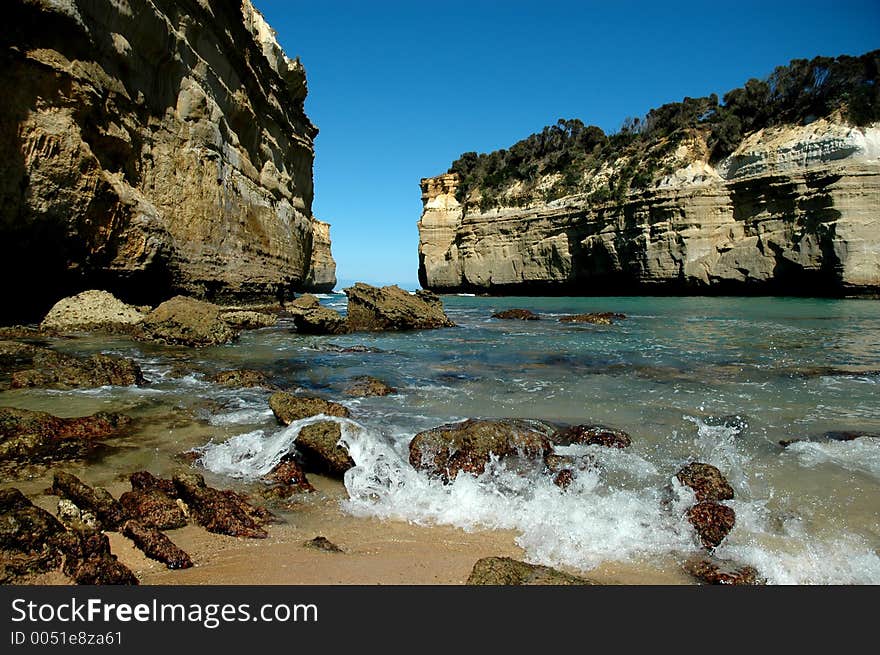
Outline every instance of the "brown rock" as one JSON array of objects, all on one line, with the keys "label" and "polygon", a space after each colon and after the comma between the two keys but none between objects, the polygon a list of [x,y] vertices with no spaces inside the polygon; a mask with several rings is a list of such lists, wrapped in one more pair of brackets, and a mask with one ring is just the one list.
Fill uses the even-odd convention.
[{"label": "brown rock", "polygon": [[288,497],[296,493],[306,493],[315,492],[314,488],[308,480],[305,473],[296,461],[291,457],[285,457],[270,473],[265,476],[265,479],[277,485],[273,490],[273,495],[279,496]]},{"label": "brown rock", "polygon": [[411,466],[447,481],[453,480],[461,470],[478,475],[484,471],[492,455],[499,458],[518,457],[530,460],[541,459],[553,449],[548,437],[556,431],[541,422],[518,419],[484,420],[470,419],[461,423],[448,424],[419,433],[411,440],[409,459]]},{"label": "brown rock", "polygon": [[268,381],[264,373],[253,370],[242,369],[238,370],[221,371],[211,377],[211,381],[222,386],[238,388],[243,388],[264,387],[268,388],[273,386]]},{"label": "brown rock", "polygon": [[297,332],[304,334],[326,335],[331,334],[346,334],[349,330],[347,322],[338,312],[322,305],[316,297],[310,294],[304,294],[288,305],[287,310],[293,317]]},{"label": "brown rock", "polygon": [[63,472],[55,472],[50,493],[69,500],[82,510],[91,511],[98,519],[103,529],[114,530],[126,519],[124,507],[105,489],[100,487],[92,488],[73,475]]},{"label": "brown rock", "polygon": [[707,584],[714,585],[762,585],[767,582],[760,577],[756,569],[752,567],[727,560],[722,560],[715,558],[693,558],[684,563],[684,570],[697,579]]},{"label": "brown rock", "polygon": [[82,359],[43,348],[34,348],[29,359],[30,368],[15,371],[12,375],[11,386],[17,388],[45,387],[62,389],[83,387],[88,388],[104,386],[122,386],[143,385],[145,380],[138,364],[129,359],[101,354]]},{"label": "brown rock", "polygon": [[158,488],[152,488],[147,490],[137,489],[123,493],[120,497],[119,501],[128,517],[135,519],[147,527],[165,530],[180,528],[187,524],[186,517],[174,498]]},{"label": "brown rock", "polygon": [[492,318],[514,320],[539,320],[540,316],[527,309],[510,309],[498,312],[492,315]]},{"label": "brown rock", "polygon": [[575,576],[549,567],[529,564],[506,557],[487,557],[477,561],[467,581],[467,585],[543,585],[594,585],[598,583],[588,579]]},{"label": "brown rock", "polygon": [[65,331],[91,330],[124,331],[141,322],[144,316],[138,309],[119,300],[108,292],[100,290],[89,290],[58,301],[47,314],[40,325],[42,329]]},{"label": "brown rock", "polygon": [[108,537],[102,533],[93,532],[78,535],[78,539],[75,545],[67,550],[63,569],[65,574],[74,579],[75,583],[81,585],[138,585],[139,581],[132,571],[118,560],[111,552]]},{"label": "brown rock", "polygon": [[50,571],[56,569],[61,565],[65,548],[69,542],[64,526],[50,513],[36,506],[16,488],[2,488],[0,492],[0,583],[10,583],[22,576]]},{"label": "brown rock", "polygon": [[305,547],[332,553],[343,553],[343,550],[323,536],[318,536],[313,539],[305,542],[304,545]]},{"label": "brown rock", "polygon": [[230,490],[223,491],[207,486],[202,476],[195,473],[182,473],[174,476],[173,480],[181,499],[186,502],[192,515],[198,523],[210,532],[240,537],[257,538],[266,538],[267,534],[263,527],[273,516],[264,509],[251,505],[244,496]]},{"label": "brown rock", "polygon": [[198,347],[217,345],[227,343],[236,338],[237,334],[220,316],[220,308],[214,304],[182,296],[177,296],[161,304],[144,318],[142,325],[142,338],[163,343]]},{"label": "brown rock", "polygon": [[143,524],[135,520],[129,520],[122,526],[122,534],[132,540],[136,546],[148,557],[164,564],[170,569],[180,569],[191,568],[193,564],[188,554],[178,547],[165,535],[157,529]]},{"label": "brown rock", "polygon": [[704,501],[696,504],[687,513],[688,520],[693,526],[701,540],[703,546],[711,550],[718,546],[734,527],[735,523],[735,513],[733,509],[720,503],[712,501]]},{"label": "brown rock", "polygon": [[344,290],[348,298],[348,324],[351,331],[417,330],[454,326],[443,310],[442,303],[436,295],[425,291],[413,296],[397,286],[388,286],[379,288],[357,282],[353,287]]},{"label": "brown rock", "polygon": [[130,425],[131,419],[121,414],[99,413],[86,417],[64,419],[40,412],[4,407],[0,407],[0,460],[33,461],[46,460],[51,461],[81,457],[100,445],[100,439],[119,435]]},{"label": "brown rock", "polygon": [[598,325],[611,325],[617,320],[621,320],[627,318],[624,314],[608,312],[600,313],[586,313],[561,317],[559,321],[563,323],[586,323]]},{"label": "brown rock", "polygon": [[145,491],[154,490],[158,490],[173,498],[177,498],[177,490],[172,480],[159,478],[146,471],[139,471],[131,474],[129,478],[133,490],[141,490]]},{"label": "brown rock", "polygon": [[681,484],[690,487],[694,492],[698,501],[717,501],[734,499],[734,491],[718,468],[706,463],[694,462],[682,468],[676,475]]},{"label": "brown rock", "polygon": [[572,444],[593,445],[622,449],[629,447],[631,443],[631,439],[628,434],[623,431],[598,425],[584,425],[571,426],[552,438],[553,444],[567,446]]},{"label": "brown rock", "polygon": [[307,470],[328,474],[341,477],[349,469],[355,466],[355,462],[351,458],[346,447],[340,444],[341,430],[339,423],[328,421],[322,421],[302,427],[296,439],[295,447],[301,453]]},{"label": "brown rock", "polygon": [[293,422],[299,420],[320,414],[345,418],[350,416],[348,409],[337,403],[314,397],[297,396],[284,392],[275,392],[269,399],[269,404],[279,421],[285,425],[289,425]]},{"label": "brown rock", "polygon": [[367,397],[386,396],[397,392],[397,389],[372,376],[362,376],[354,380],[352,384],[345,389],[343,393],[349,396],[356,397]]},{"label": "brown rock", "polygon": [[222,320],[236,330],[249,330],[275,326],[278,320],[276,315],[262,312],[243,310],[236,310],[234,311],[225,311],[221,313]]}]

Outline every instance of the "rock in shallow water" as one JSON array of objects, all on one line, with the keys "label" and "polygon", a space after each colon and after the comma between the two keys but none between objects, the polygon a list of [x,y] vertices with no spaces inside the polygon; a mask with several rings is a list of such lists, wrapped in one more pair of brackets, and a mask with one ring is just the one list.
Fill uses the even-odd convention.
[{"label": "rock in shallow water", "polygon": [[198,347],[225,344],[236,338],[237,334],[220,316],[220,307],[211,303],[182,296],[176,296],[161,304],[143,319],[141,336],[145,339],[164,343]]},{"label": "rock in shallow water", "polygon": [[767,582],[760,577],[756,569],[750,566],[727,560],[722,560],[715,558],[693,558],[684,563],[684,570],[697,579],[707,584],[714,585],[762,585]]},{"label": "rock in shallow water", "polygon": [[305,466],[308,470],[340,477],[349,469],[355,466],[355,462],[351,457],[346,447],[340,443],[342,437],[339,423],[328,421],[323,421],[304,426],[300,431],[295,442],[295,447],[302,455]]},{"label": "rock in shallow water", "polygon": [[717,467],[706,463],[694,462],[682,468],[676,475],[680,483],[693,490],[698,501],[716,501],[734,499],[734,491],[726,479]]},{"label": "rock in shallow water", "polygon": [[553,449],[549,438],[556,432],[553,428],[538,421],[515,419],[487,420],[469,419],[461,423],[448,424],[416,434],[409,445],[409,461],[413,467],[440,478],[447,482],[453,480],[459,472],[464,471],[478,475],[482,473],[493,455],[501,459],[515,457],[531,460],[540,460]]},{"label": "rock in shallow water", "polygon": [[343,553],[344,551],[334,543],[322,536],[318,536],[313,539],[305,542],[304,545],[305,547],[332,553]]},{"label": "rock in shallow water", "polygon": [[293,317],[297,332],[304,334],[325,335],[337,335],[349,333],[349,326],[345,319],[336,311],[320,304],[318,298],[310,294],[305,294],[288,305],[287,310]]},{"label": "rock in shallow water", "polygon": [[81,457],[101,445],[100,439],[118,436],[131,424],[131,418],[120,414],[101,413],[79,418],[59,418],[46,413],[5,407],[0,407],[0,460],[32,461],[41,460],[53,461]]},{"label": "rock in shallow water", "polygon": [[592,585],[598,584],[588,579],[579,577],[545,566],[529,564],[506,557],[488,557],[478,560],[475,564],[466,584],[471,585]]},{"label": "rock in shallow water", "polygon": [[[12,368],[18,369],[11,375],[11,387],[16,388],[44,387],[61,389],[78,388],[91,388],[105,386],[122,386],[143,385],[145,380],[139,365],[132,360],[120,357],[101,354],[93,355],[87,358],[78,358],[41,347],[25,345],[16,349],[17,362]],[[11,348],[6,347],[5,352],[11,352]]]},{"label": "rock in shallow water", "polygon": [[585,323],[599,325],[611,325],[616,321],[626,319],[624,314],[609,312],[603,312],[601,313],[589,313],[565,316],[560,318],[558,322],[567,323]]},{"label": "rock in shallow water", "polygon": [[98,290],[89,290],[57,302],[48,313],[40,325],[41,329],[63,331],[95,330],[124,331],[141,322],[145,316],[138,309],[119,300],[109,292]]},{"label": "rock in shallow water", "polygon": [[367,397],[386,396],[397,392],[397,389],[388,385],[377,378],[370,376],[362,376],[354,380],[344,391],[347,396],[358,397]]},{"label": "rock in shallow water", "polygon": [[269,405],[279,421],[285,425],[290,425],[292,422],[320,414],[345,418],[350,416],[348,409],[337,403],[314,397],[297,396],[284,392],[275,392],[269,399]]},{"label": "rock in shallow water", "polygon": [[735,526],[735,513],[733,509],[720,503],[712,501],[706,501],[695,504],[687,513],[687,518],[694,528],[704,547],[711,550],[718,546]]},{"label": "rock in shallow water", "polygon": [[516,308],[501,311],[492,315],[492,318],[498,319],[515,320],[539,320],[540,316],[527,309],[522,309]]},{"label": "rock in shallow water", "polygon": [[348,326],[351,331],[415,330],[451,327],[455,325],[446,315],[439,297],[432,293],[421,291],[414,295],[396,286],[389,286],[378,288],[362,283],[357,283],[352,287],[344,290],[348,298]]},{"label": "rock in shallow water", "polygon": [[278,320],[276,315],[262,312],[243,310],[236,310],[232,311],[225,311],[220,314],[223,321],[236,330],[249,330],[275,326]]},{"label": "rock in shallow water", "polygon": [[554,445],[567,446],[576,444],[581,445],[597,445],[620,449],[628,448],[631,444],[631,437],[624,431],[599,425],[582,424],[569,427],[551,438]]},{"label": "rock in shallow water", "polygon": [[241,369],[237,370],[222,371],[215,374],[210,378],[212,382],[224,386],[234,388],[246,388],[261,387],[270,388],[273,386],[268,381],[265,374],[259,371],[253,370]]}]

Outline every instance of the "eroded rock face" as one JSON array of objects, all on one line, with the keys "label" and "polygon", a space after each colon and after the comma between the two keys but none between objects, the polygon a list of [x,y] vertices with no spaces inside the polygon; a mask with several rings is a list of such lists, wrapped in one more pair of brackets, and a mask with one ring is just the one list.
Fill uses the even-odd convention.
[{"label": "eroded rock face", "polygon": [[[590,203],[587,195],[562,198],[548,203],[537,197],[524,207],[510,205],[482,212],[477,201],[463,206],[456,197],[459,181],[455,173],[421,180],[423,212],[419,225],[420,281],[423,287],[442,292],[464,291],[515,294],[714,293],[877,294],[880,290],[880,233],[876,228],[876,208],[880,199],[880,125],[857,128],[821,119],[805,126],[783,126],[765,129],[748,137],[730,157],[710,166],[706,143],[688,143],[669,160],[674,170],[646,191],[632,192],[621,202]],[[623,158],[611,164],[614,171],[627,165]]]},{"label": "eroded rock face", "polygon": [[537,421],[514,419],[488,420],[470,419],[463,422],[445,425],[416,434],[409,445],[409,459],[411,466],[450,482],[462,471],[478,475],[483,473],[492,456],[502,459],[519,457],[528,460],[540,460],[553,451],[549,437],[556,431]]},{"label": "eroded rock face", "polygon": [[359,282],[352,287],[344,290],[348,298],[348,313],[347,320],[350,331],[416,330],[455,326],[453,322],[446,316],[441,301],[435,294],[423,291],[413,295],[395,285],[378,288]]},{"label": "eroded rock face", "polygon": [[0,166],[0,275],[5,279],[29,279],[29,284],[9,288],[3,311],[41,316],[61,296],[99,285],[136,304],[156,303],[176,292],[217,300],[277,300],[304,286],[326,289],[333,275],[327,226],[312,217],[314,136],[318,133],[302,109],[307,92],[304,66],[283,53],[272,30],[248,0],[130,0],[126,2],[15,0],[5,6],[11,40],[3,45],[0,82],[6,91],[0,125],[0,144],[5,155]]},{"label": "eroded rock face", "polygon": [[504,557],[487,557],[477,561],[467,581],[468,585],[591,585],[598,584],[588,579],[578,577],[546,566],[534,565]]}]

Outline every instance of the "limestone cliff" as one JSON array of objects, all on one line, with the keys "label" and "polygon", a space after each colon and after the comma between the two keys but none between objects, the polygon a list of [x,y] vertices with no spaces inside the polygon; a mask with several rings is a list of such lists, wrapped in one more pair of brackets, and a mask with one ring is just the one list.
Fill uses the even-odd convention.
[{"label": "limestone cliff", "polygon": [[0,80],[5,95],[0,125],[0,270],[5,284],[12,279],[5,313],[41,312],[60,297],[90,286],[104,288],[131,302],[156,302],[178,292],[212,299],[244,301],[287,296],[307,285],[327,286],[332,275],[328,226],[312,218],[314,138],[317,132],[302,109],[307,92],[305,72],[300,62],[286,57],[264,19],[247,0],[13,0],[4,6],[4,25],[0,30]]},{"label": "limestone cliff", "polygon": [[336,265],[331,253],[330,227],[328,223],[315,220],[313,224],[313,236],[309,274],[305,282],[305,290],[316,292],[327,292],[332,291],[336,284]]},{"label": "limestone cliff", "polygon": [[[782,293],[820,295],[880,293],[880,123],[855,128],[833,118],[814,120],[808,124],[767,127],[747,136],[731,154],[712,164],[705,139],[697,131],[665,157],[663,171],[647,188],[631,190],[623,198],[598,200],[595,193],[580,193],[548,201],[533,197],[523,204],[514,184],[501,199],[494,207],[480,209],[478,188],[463,202],[456,173],[421,180],[424,209],[419,225],[420,282],[431,290],[506,293],[569,293],[573,295],[598,295],[610,293]],[[623,158],[606,164],[583,183],[589,189],[597,188],[628,163]],[[554,185],[552,174],[540,182],[539,189]]]}]

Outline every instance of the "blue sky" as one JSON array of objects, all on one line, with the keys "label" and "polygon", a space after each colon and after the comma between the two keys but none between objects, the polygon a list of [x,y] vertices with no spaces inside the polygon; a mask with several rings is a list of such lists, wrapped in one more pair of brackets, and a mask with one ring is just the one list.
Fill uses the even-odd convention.
[{"label": "blue sky", "polygon": [[508,146],[560,118],[577,118],[613,133],[627,116],[638,116],[663,103],[716,92],[720,96],[752,77],[762,77],[794,58],[859,54],[880,47],[880,1],[724,2],[502,2],[445,0],[441,2],[252,0],[275,29],[288,56],[299,56],[306,67],[309,89],[305,110],[321,131],[316,140],[314,214],[329,223],[340,283],[356,280],[416,288],[420,178],[443,173],[463,151],[485,152]]}]

